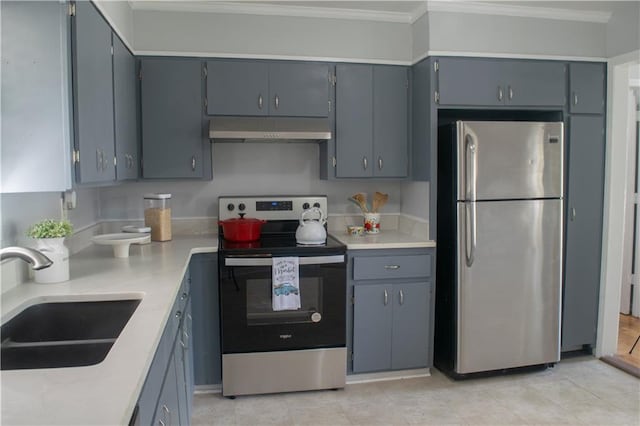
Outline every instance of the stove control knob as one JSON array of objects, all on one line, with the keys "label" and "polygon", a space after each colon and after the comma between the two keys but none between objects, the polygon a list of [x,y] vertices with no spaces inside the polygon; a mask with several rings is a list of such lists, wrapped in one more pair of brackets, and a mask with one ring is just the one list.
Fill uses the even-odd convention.
[{"label": "stove control knob", "polygon": [[313,204],[313,207],[320,208],[320,203],[316,202]]},{"label": "stove control knob", "polygon": [[308,208],[310,207],[309,203],[305,202],[302,206],[304,210],[310,209]]},{"label": "stove control knob", "polygon": [[227,206],[228,211],[233,211],[235,207],[234,204],[230,203]]},{"label": "stove control knob", "polygon": [[240,211],[244,211],[246,207],[244,203],[240,203],[238,206],[238,207]]}]

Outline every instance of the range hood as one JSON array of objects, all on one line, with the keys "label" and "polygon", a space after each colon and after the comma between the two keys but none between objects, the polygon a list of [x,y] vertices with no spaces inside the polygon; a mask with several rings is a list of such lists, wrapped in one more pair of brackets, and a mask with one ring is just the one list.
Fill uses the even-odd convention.
[{"label": "range hood", "polygon": [[214,142],[262,141],[262,142],[277,141],[300,141],[315,142],[332,138],[329,120],[325,118],[296,118],[274,117],[213,117],[209,123],[209,138]]}]

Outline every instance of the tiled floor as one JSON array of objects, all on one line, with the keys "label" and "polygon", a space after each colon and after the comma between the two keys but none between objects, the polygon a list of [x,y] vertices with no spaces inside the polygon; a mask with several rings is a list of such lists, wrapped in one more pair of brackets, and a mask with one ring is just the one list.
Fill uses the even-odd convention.
[{"label": "tiled floor", "polygon": [[435,370],[431,377],[352,385],[338,391],[321,391],[242,397],[232,400],[224,398],[219,394],[196,395],[192,424],[199,425],[366,425],[475,424],[493,425],[502,424],[557,424],[612,425],[617,424],[640,425],[640,380],[591,357],[582,357],[563,361],[554,368],[541,372],[455,382]]}]

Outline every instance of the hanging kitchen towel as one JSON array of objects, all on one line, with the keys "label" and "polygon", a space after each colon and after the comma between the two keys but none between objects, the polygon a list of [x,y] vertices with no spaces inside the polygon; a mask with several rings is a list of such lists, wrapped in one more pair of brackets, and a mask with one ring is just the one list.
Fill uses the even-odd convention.
[{"label": "hanging kitchen towel", "polygon": [[299,261],[298,257],[272,257],[272,305],[273,311],[292,310],[300,309],[299,268]]}]

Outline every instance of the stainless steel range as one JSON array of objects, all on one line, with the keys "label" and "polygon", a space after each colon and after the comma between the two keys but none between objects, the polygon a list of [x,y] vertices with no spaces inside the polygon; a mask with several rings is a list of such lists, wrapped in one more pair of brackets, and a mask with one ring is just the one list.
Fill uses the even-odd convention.
[{"label": "stainless steel range", "polygon": [[[219,236],[219,277],[222,343],[223,395],[228,396],[344,387],[346,376],[346,247],[329,235],[322,245],[297,245],[295,235],[302,212],[315,205],[326,212],[327,196],[281,196],[253,197],[219,197],[219,219],[224,220],[244,216],[266,220],[259,240],[248,242],[226,241],[221,227]],[[277,288],[272,280],[272,267],[279,258],[295,258],[298,264],[298,289],[291,292],[299,301],[299,308],[274,310],[274,298],[288,290],[286,286]]]}]

